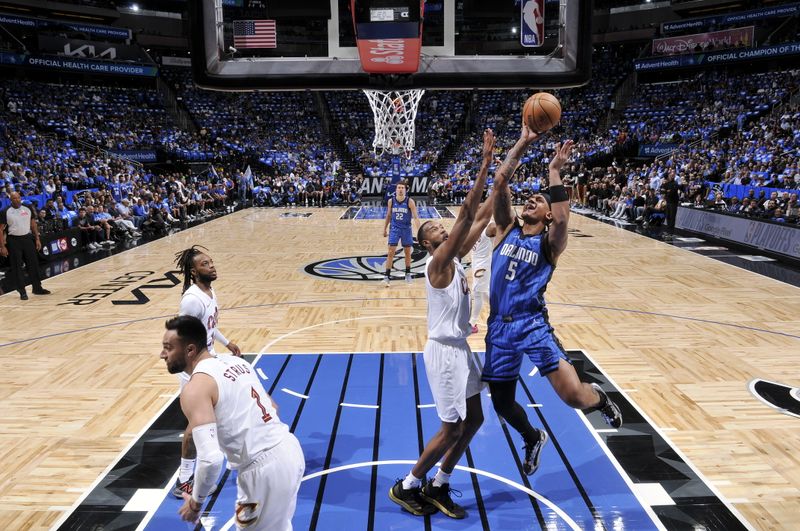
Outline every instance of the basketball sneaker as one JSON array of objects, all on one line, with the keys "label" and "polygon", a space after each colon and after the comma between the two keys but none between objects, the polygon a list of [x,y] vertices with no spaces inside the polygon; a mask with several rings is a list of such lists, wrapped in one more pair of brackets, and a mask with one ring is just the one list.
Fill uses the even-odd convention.
[{"label": "basketball sneaker", "polygon": [[389,498],[400,506],[409,513],[419,516],[429,515],[435,513],[437,508],[433,505],[425,500],[421,497],[421,488],[419,487],[408,489],[403,489],[403,479],[401,478],[393,485],[389,492]]},{"label": "basketball sneaker", "polygon": [[[178,499],[183,499],[183,493],[192,494],[193,490],[194,478],[194,474],[188,480],[184,482],[180,482],[179,478],[177,479],[174,487],[171,492],[174,497]],[[217,486],[218,485],[214,484],[211,490],[208,494],[210,496],[217,490]]]},{"label": "basketball sneaker", "polygon": [[390,277],[388,276],[384,276],[383,282],[386,287],[389,287],[390,285]]},{"label": "basketball sneaker", "polygon": [[523,447],[525,455],[523,466],[523,470],[526,475],[531,475],[538,469],[540,462],[540,454],[549,437],[546,431],[538,429],[539,435],[537,441],[530,443],[526,443]]},{"label": "basketball sneaker", "polygon": [[444,514],[449,517],[456,519],[462,519],[466,517],[466,512],[464,508],[453,501],[450,495],[452,493],[461,498],[461,492],[451,488],[449,482],[437,487],[433,485],[433,479],[425,484],[421,490],[421,499],[431,504]]},{"label": "basketball sneaker", "polygon": [[591,383],[592,387],[597,391],[601,398],[600,404],[596,407],[601,413],[605,422],[613,428],[620,428],[623,422],[621,412],[618,406],[614,402],[610,400],[608,396],[602,388],[597,383]]},{"label": "basketball sneaker", "polygon": [[405,276],[405,281],[407,284],[411,284],[412,282],[412,276],[410,273],[406,273]]}]

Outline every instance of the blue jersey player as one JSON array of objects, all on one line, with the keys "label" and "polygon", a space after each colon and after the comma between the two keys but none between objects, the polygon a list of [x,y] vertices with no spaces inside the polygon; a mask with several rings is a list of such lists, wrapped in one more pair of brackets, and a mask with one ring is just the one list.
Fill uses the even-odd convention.
[{"label": "blue jersey player", "polygon": [[384,283],[388,288],[396,249],[398,242],[402,244],[405,254],[405,281],[411,283],[411,252],[413,244],[413,238],[411,226],[412,216],[415,223],[415,229],[419,230],[419,218],[415,203],[411,198],[407,197],[407,184],[402,181],[397,184],[394,197],[388,200],[387,213],[384,229],[384,237],[388,237],[388,251],[385,269]]},{"label": "blue jersey player", "polygon": [[567,357],[550,324],[544,298],[544,294],[559,257],[566,248],[569,211],[568,196],[560,178],[560,171],[574,147],[571,140],[556,145],[555,154],[549,165],[549,194],[533,194],[525,202],[521,215],[518,219],[512,207],[508,182],[526,149],[539,136],[523,125],[521,137],[508,154],[506,161],[496,174],[492,196],[494,200],[494,216],[497,227],[492,263],[490,290],[490,313],[486,338],[486,353],[482,378],[489,383],[494,410],[523,436],[525,455],[523,466],[525,473],[531,475],[539,465],[539,455],[548,437],[545,431],[532,427],[522,406],[515,401],[516,386],[523,356],[527,355],[565,403],[574,408],[596,408],[601,411],[607,423],[616,428],[622,425],[621,412],[597,384],[582,383]]}]

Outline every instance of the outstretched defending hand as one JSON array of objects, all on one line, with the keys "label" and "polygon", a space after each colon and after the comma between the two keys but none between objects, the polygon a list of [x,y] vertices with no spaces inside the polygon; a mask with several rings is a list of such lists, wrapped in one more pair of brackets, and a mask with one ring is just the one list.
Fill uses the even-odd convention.
[{"label": "outstretched defending hand", "polygon": [[558,171],[562,168],[569,158],[574,144],[573,140],[568,140],[563,143],[556,144],[554,155],[549,164],[549,170]]},{"label": "outstretched defending hand", "polygon": [[492,160],[494,151],[495,137],[492,129],[488,128],[484,130],[483,139],[483,145],[482,156],[484,161],[489,162]]}]

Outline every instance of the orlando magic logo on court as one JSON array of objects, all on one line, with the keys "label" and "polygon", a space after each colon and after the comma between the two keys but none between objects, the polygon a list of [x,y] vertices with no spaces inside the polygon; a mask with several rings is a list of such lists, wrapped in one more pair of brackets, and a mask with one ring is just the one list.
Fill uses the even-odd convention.
[{"label": "orlando magic logo on court", "polygon": [[[304,271],[309,274],[328,279],[358,281],[382,281],[385,273],[386,255],[364,255],[329,259],[315,262],[305,266]],[[424,274],[426,252],[415,248],[412,252],[411,274],[413,278],[422,278]],[[402,256],[395,258],[395,262],[402,262]]]}]

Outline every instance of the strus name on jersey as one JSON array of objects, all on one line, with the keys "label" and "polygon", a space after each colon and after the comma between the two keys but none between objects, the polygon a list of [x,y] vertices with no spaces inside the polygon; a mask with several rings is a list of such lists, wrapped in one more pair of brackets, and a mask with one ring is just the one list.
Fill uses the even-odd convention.
[{"label": "strus name on jersey", "polygon": [[248,366],[244,364],[237,364],[229,367],[223,374],[224,377],[229,379],[234,382],[236,381],[237,377],[246,374],[250,374],[250,370]]},{"label": "strus name on jersey", "polygon": [[526,248],[515,245],[511,243],[505,243],[501,248],[500,255],[509,257],[509,259],[527,262],[536,267],[538,260],[538,253]]}]

